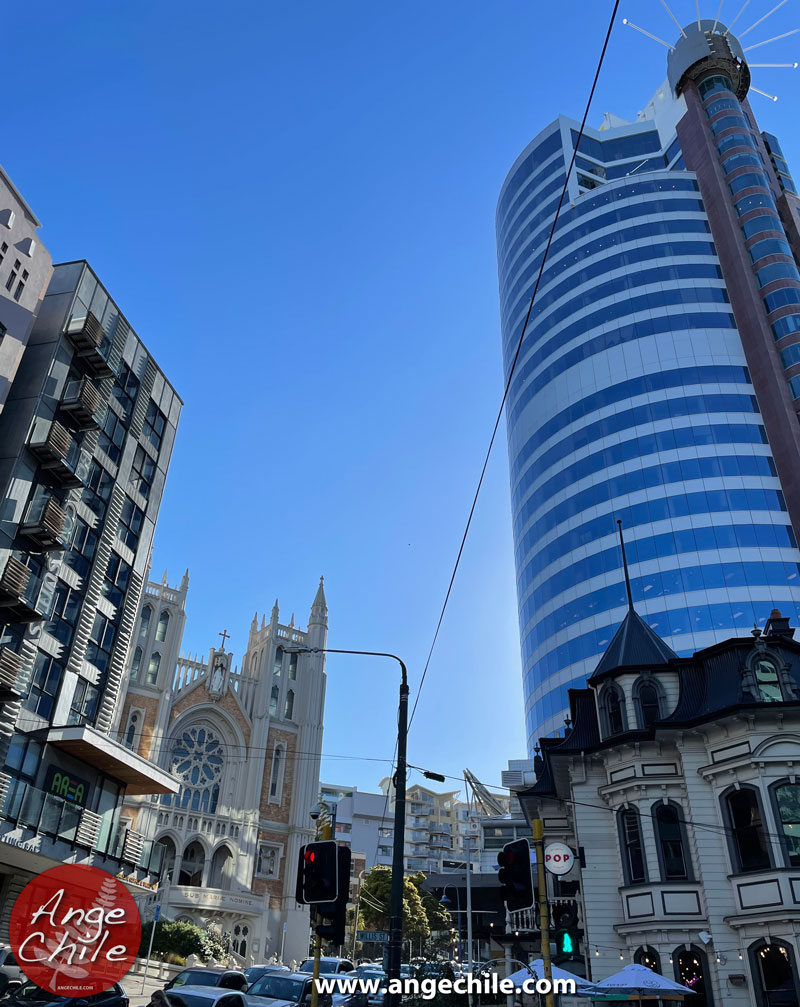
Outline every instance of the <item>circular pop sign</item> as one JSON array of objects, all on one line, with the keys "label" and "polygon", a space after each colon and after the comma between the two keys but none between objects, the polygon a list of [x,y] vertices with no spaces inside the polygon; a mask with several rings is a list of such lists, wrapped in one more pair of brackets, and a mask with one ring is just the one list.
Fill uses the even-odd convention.
[{"label": "circular pop sign", "polygon": [[15,901],[10,918],[10,944],[18,964],[25,975],[38,986],[60,996],[83,998],[107,990],[129,971],[139,950],[141,939],[141,918],[135,902],[126,887],[115,877],[100,869],[82,865],[60,865],[37,876],[27,884]]},{"label": "circular pop sign", "polygon": [[563,875],[568,873],[572,869],[575,859],[573,852],[566,844],[556,842],[546,845],[544,852],[544,860],[546,869],[556,875]]}]

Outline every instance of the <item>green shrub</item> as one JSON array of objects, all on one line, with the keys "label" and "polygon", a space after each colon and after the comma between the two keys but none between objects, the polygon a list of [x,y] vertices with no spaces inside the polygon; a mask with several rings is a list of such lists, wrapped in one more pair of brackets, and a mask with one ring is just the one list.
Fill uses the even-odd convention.
[{"label": "green shrub", "polygon": [[[168,962],[171,956],[177,959],[174,964],[184,964],[187,957],[193,954],[205,962],[214,959],[219,959],[225,955],[224,946],[216,934],[206,931],[195,925],[183,922],[165,920],[158,922],[153,941],[153,955],[166,958]],[[142,939],[139,953],[142,958],[147,956],[153,924],[151,921],[142,927]]]}]

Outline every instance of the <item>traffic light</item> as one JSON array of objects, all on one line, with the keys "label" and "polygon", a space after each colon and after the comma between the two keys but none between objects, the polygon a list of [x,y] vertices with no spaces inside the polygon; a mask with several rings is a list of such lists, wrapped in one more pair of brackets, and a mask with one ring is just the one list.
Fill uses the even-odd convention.
[{"label": "traffic light", "polygon": [[309,843],[302,847],[299,852],[296,891],[296,900],[302,904],[313,904],[333,902],[336,898],[338,889],[338,872],[337,843],[332,840]]},{"label": "traffic light", "polygon": [[336,946],[340,946],[345,943],[346,913],[349,896],[351,853],[350,849],[346,847],[338,847],[337,854],[338,880],[337,897],[333,902],[315,905],[316,915],[323,920],[315,926],[315,932],[321,938]]},{"label": "traffic light", "polygon": [[584,933],[578,926],[578,910],[576,902],[567,901],[553,903],[551,911],[552,921],[552,927],[555,934],[556,948],[556,954],[562,959],[575,957],[579,955],[580,938]]},{"label": "traffic light", "polygon": [[504,846],[497,856],[497,863],[499,867],[498,878],[501,885],[501,897],[510,912],[531,908],[535,902],[531,870],[530,849],[526,839],[519,839]]}]

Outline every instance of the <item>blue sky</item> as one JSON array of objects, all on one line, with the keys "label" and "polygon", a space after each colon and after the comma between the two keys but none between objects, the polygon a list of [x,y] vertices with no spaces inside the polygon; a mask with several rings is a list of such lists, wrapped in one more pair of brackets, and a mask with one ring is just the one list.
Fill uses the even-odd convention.
[{"label": "blue sky", "polygon": [[[240,658],[253,611],[269,612],[277,594],[283,618],[305,623],[320,573],[326,576],[332,646],[395,651],[405,658],[416,690],[502,390],[493,226],[495,199],[508,167],[528,141],[560,111],[580,118],[611,5],[484,0],[297,2],[142,0],[130,4],[40,2],[3,10],[4,134],[0,160],[45,224],[41,236],[57,261],[87,257],[186,401],[156,535],[153,575],[192,573],[185,647],[205,654],[225,627]],[[467,767],[495,784],[507,759],[524,757],[523,717],[504,432],[498,443],[408,746],[410,762],[452,775]],[[390,759],[395,731],[396,675],[393,665],[356,658],[330,657],[324,752],[324,779],[374,789],[387,764],[351,758]],[[617,23],[590,121],[597,124],[604,110],[632,119],[664,78],[666,50]],[[751,98],[762,128],[778,133],[791,165],[799,172],[797,70],[754,70],[754,83],[782,99]],[[669,41],[677,32],[656,0],[627,0],[619,13]],[[747,37],[754,43],[797,27],[794,1]],[[752,53],[757,62],[795,60],[799,35]],[[756,0],[737,26],[748,25],[773,5]],[[682,23],[693,19],[694,3],[676,0],[672,6]]]}]

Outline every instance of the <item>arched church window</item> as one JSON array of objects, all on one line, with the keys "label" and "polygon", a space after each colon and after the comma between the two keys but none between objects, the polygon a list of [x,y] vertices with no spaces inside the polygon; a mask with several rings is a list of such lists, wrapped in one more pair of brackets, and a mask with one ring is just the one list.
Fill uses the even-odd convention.
[{"label": "arched church window", "polygon": [[294,691],[290,689],[287,693],[285,707],[285,719],[292,719],[293,715],[294,699]]},{"label": "arched church window", "polygon": [[143,638],[147,636],[152,616],[152,608],[147,604],[142,610],[140,624],[139,636]]},{"label": "arched church window", "polygon": [[125,738],[125,746],[131,749],[133,749],[139,718],[138,712],[134,712],[130,717],[129,723]]},{"label": "arched church window", "polygon": [[219,794],[219,786],[224,765],[224,748],[220,739],[210,727],[204,724],[195,724],[184,729],[173,744],[171,770],[183,785],[182,807],[187,808],[191,802],[191,810],[215,813]]},{"label": "arched church window", "polygon": [[196,839],[186,847],[182,856],[178,882],[180,885],[200,887],[202,883],[202,878],[205,862],[205,856],[202,845]]},{"label": "arched church window", "polygon": [[298,655],[296,652],[290,654],[289,667],[289,680],[296,680],[297,674]]},{"label": "arched church window", "polygon": [[231,948],[233,952],[241,957],[246,958],[249,933],[249,926],[244,923],[237,923],[234,927],[231,938]]},{"label": "arched church window", "polygon": [[282,786],[283,770],[283,761],[284,751],[282,745],[276,745],[273,754],[273,758],[270,781],[270,801],[275,801],[280,803]]},{"label": "arched church window", "polygon": [[279,646],[276,650],[273,671],[274,676],[280,676],[282,672],[283,658],[284,653],[283,648]]},{"label": "arched church window", "polygon": [[753,662],[758,698],[763,702],[779,702],[783,700],[777,665],[770,657],[757,657]]},{"label": "arched church window", "polygon": [[279,687],[275,684],[271,690],[269,711],[271,716],[277,716],[279,697]]},{"label": "arched church window", "polygon": [[134,651],[131,666],[130,677],[132,681],[137,681],[139,676],[142,658],[142,651],[141,647],[137,646]]},{"label": "arched church window", "polygon": [[156,631],[155,640],[161,642],[165,642],[170,619],[170,614],[166,611],[162,611],[159,617]]},{"label": "arched church window", "polygon": [[154,652],[150,658],[147,674],[147,684],[156,684],[160,665],[161,656],[158,652]]},{"label": "arched church window", "polygon": [[216,785],[211,788],[210,813],[216,813],[218,803],[219,793],[219,787],[220,786]]}]

